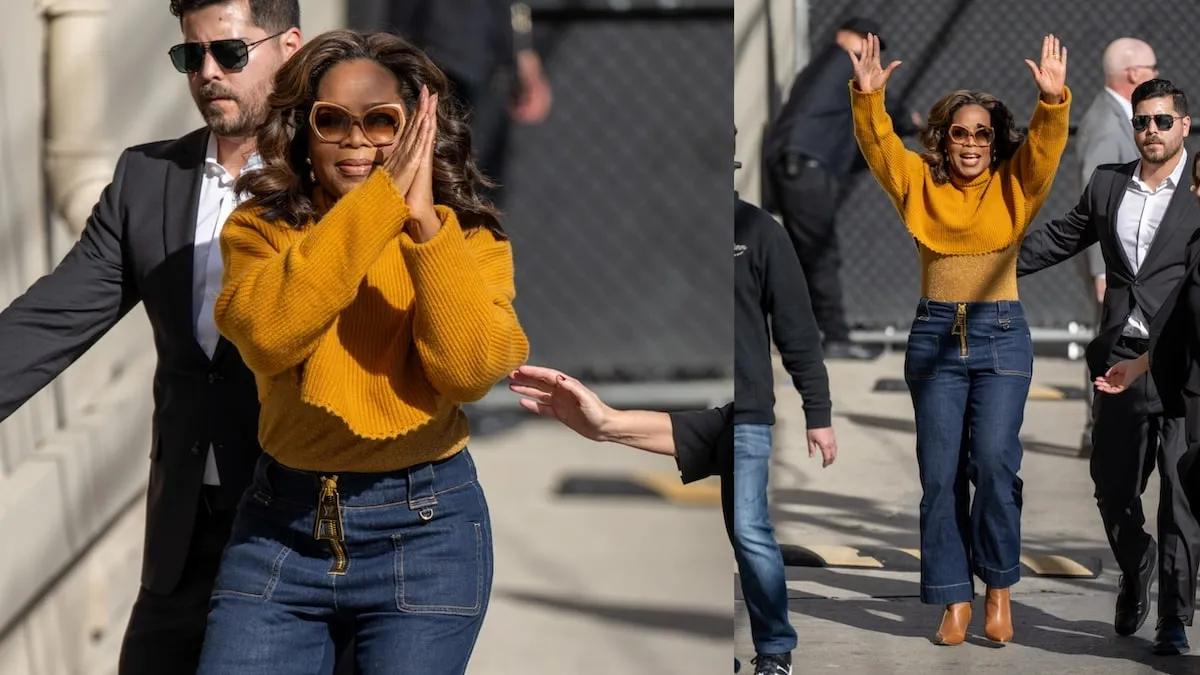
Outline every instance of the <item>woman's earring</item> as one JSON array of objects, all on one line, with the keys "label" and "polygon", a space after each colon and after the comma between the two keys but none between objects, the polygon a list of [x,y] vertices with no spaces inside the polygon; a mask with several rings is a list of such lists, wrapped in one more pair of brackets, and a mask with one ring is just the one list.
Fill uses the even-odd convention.
[{"label": "woman's earring", "polygon": [[312,168],[311,158],[307,157],[305,159],[306,163],[309,167],[309,176],[312,183],[316,184],[317,182],[315,172]]}]

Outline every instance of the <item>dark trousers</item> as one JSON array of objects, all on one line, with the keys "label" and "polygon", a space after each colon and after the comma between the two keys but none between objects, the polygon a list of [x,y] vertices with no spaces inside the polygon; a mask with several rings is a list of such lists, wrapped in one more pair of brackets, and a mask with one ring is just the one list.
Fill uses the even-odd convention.
[{"label": "dark trousers", "polygon": [[814,313],[825,343],[845,342],[849,340],[849,328],[846,321],[842,287],[839,276],[841,263],[835,223],[841,192],[840,181],[817,162],[793,155],[787,156],[769,167],[775,200],[806,277]]},{"label": "dark trousers", "polygon": [[[187,562],[179,582],[169,594],[161,595],[139,588],[123,640],[119,661],[118,675],[194,675],[197,671],[206,628],[212,592],[222,554],[230,536],[235,513],[234,509],[211,509],[208,502],[201,500],[193,533]],[[339,660],[337,675],[353,675],[353,644],[347,644],[344,658]]]},{"label": "dark trousers", "polygon": [[[1009,588],[1020,579],[1022,480],[1019,475],[1023,454],[1019,437],[1033,369],[1031,334],[1021,305],[1018,301],[952,303],[921,300],[908,338],[904,371],[914,408],[918,470],[923,493],[920,505],[921,601],[929,605],[972,601],[975,575],[991,588]],[[968,489],[972,483],[975,487],[973,500]]]},{"label": "dark trousers", "polygon": [[499,78],[485,83],[476,84],[448,73],[457,98],[468,111],[468,119],[471,129],[471,144],[476,163],[481,172],[498,185],[482,190],[482,194],[499,208],[503,208],[512,121],[508,109],[509,98],[504,88],[506,79]]},{"label": "dark trousers", "polygon": [[[1123,393],[1114,395],[1097,392],[1094,399],[1093,452],[1089,465],[1097,502],[1110,545],[1123,574],[1135,574],[1148,547],[1154,545],[1154,538],[1146,532],[1141,497],[1156,466],[1160,476],[1160,504],[1157,516],[1159,537],[1158,604],[1160,617],[1177,616],[1190,626],[1194,612],[1200,529],[1181,478],[1180,464],[1191,464],[1182,418],[1164,418],[1153,379],[1145,375]],[[1145,342],[1122,338],[1114,349],[1108,363],[1135,358],[1146,350]]]}]

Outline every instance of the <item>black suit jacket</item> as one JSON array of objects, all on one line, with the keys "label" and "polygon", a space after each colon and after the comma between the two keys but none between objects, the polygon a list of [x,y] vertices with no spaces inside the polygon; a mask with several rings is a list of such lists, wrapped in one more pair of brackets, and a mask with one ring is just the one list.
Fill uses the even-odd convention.
[{"label": "black suit jacket", "polygon": [[208,133],[200,129],[179,139],[128,148],[119,158],[112,182],[103,192],[79,240],[50,275],[41,278],[0,314],[0,420],[5,419],[70,365],[139,302],[145,303],[159,359],[152,387],[155,401],[142,584],[151,592],[168,593],[176,586],[189,550],[208,447],[212,443],[225,497],[236,500],[248,485],[261,450],[257,442],[258,401],[253,377],[229,342],[221,339],[211,362],[195,338],[192,301],[195,222]]},{"label": "black suit jacket", "polygon": [[[1197,267],[1200,263],[1200,230],[1187,243],[1185,253],[1186,263],[1184,276],[1168,296],[1161,310],[1151,324],[1149,354],[1151,373],[1163,403],[1164,415],[1172,417],[1187,417],[1190,436],[1200,441],[1200,371],[1200,354],[1193,354],[1190,345],[1200,330],[1187,306],[1187,295],[1195,281]],[[1187,389],[1193,390],[1185,395]]]},{"label": "black suit jacket", "polygon": [[1107,285],[1098,334],[1086,349],[1086,359],[1092,378],[1098,377],[1106,372],[1112,351],[1133,308],[1139,307],[1151,323],[1184,274],[1186,245],[1200,227],[1200,209],[1186,184],[1177,186],[1140,269],[1134,274],[1116,232],[1117,213],[1138,162],[1121,165],[1101,165],[1094,172],[1077,205],[1066,214],[1029,233],[1023,242],[1018,261],[1018,277],[1035,272],[1068,259],[1098,242],[1105,262]]}]

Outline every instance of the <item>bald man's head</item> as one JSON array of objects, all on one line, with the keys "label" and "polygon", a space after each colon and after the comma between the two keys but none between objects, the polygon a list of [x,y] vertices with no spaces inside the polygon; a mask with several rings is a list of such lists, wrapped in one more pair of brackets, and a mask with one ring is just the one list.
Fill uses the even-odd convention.
[{"label": "bald man's head", "polygon": [[1150,45],[1139,39],[1125,37],[1116,40],[1109,44],[1103,55],[1103,67],[1107,86],[1114,89],[1128,97],[1138,85],[1157,76],[1158,71],[1154,52]]}]

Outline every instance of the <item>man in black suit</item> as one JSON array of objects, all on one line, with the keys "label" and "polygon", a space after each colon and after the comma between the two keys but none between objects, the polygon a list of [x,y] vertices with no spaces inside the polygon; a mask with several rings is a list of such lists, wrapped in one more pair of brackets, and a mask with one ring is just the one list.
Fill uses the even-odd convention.
[{"label": "man in black suit", "polygon": [[[1127,164],[1098,166],[1075,209],[1028,235],[1019,254],[1018,275],[1030,274],[1063,261],[1099,243],[1105,263],[1107,286],[1099,332],[1085,352],[1092,379],[1102,376],[1115,362],[1139,356],[1147,350],[1150,323],[1185,271],[1185,246],[1200,226],[1200,211],[1188,188],[1187,155],[1182,144],[1190,129],[1186,95],[1166,80],[1154,79],[1137,86],[1132,95],[1132,126],[1141,159]],[[1141,627],[1149,612],[1149,588],[1156,566],[1159,574],[1159,617],[1153,650],[1160,654],[1179,654],[1189,650],[1184,626],[1193,624],[1200,532],[1177,467],[1186,450],[1182,419],[1166,417],[1152,379],[1147,376],[1120,394],[1095,393],[1093,442],[1094,448],[1090,463],[1096,498],[1112,551],[1122,572],[1113,627],[1119,635],[1131,635]],[[1161,487],[1157,550],[1152,536],[1145,531],[1141,497],[1157,461]]]},{"label": "man in black suit", "polygon": [[298,0],[171,0],[170,9],[180,20],[184,42],[171,50],[172,63],[187,76],[190,91],[208,126],[178,139],[125,149],[80,238],[52,273],[39,280],[0,314],[0,421],[6,418],[63,371],[141,301],[145,304],[158,354],[145,543],[141,583],[122,646],[120,675],[161,674],[184,675],[195,671],[204,634],[211,590],[239,497],[249,483],[261,450],[257,442],[258,404],[254,379],[234,348],[217,334],[212,317],[212,300],[220,291],[222,264],[217,242],[221,226],[238,201],[231,187],[238,174],[255,166],[254,130],[264,117],[273,74],[301,45]]},{"label": "man in black suit", "polygon": [[405,0],[388,3],[386,18],[387,27],[424,50],[452,82],[455,96],[470,112],[472,146],[479,169],[498,185],[485,191],[488,197],[500,206],[504,195],[512,122],[535,124],[544,120],[551,108],[551,90],[532,40],[532,26],[529,6],[510,0]]}]

